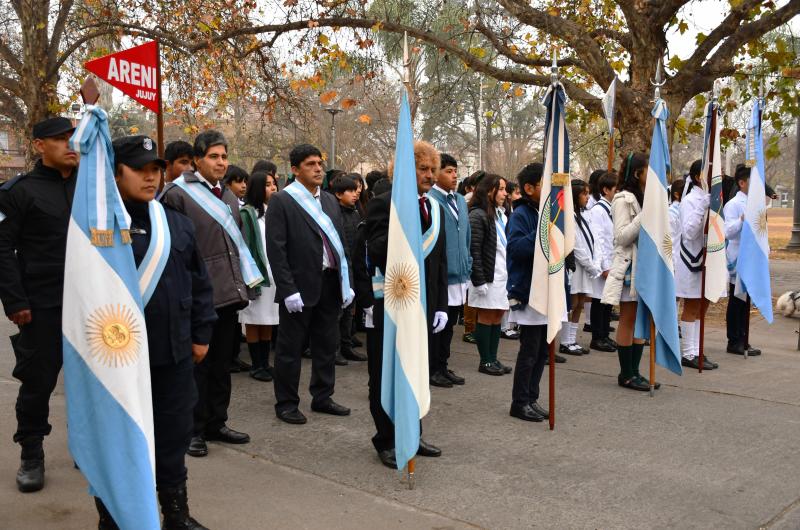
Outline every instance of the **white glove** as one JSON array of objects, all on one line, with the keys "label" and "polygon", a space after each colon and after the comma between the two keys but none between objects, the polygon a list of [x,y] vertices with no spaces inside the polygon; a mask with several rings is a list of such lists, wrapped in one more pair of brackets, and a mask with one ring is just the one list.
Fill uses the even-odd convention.
[{"label": "white glove", "polygon": [[349,306],[353,301],[355,297],[355,294],[352,288],[351,288],[347,297],[344,301],[342,307],[343,308],[345,308]]},{"label": "white glove", "polygon": [[434,314],[433,325],[433,333],[436,334],[442,331],[445,327],[448,321],[448,316],[446,312],[438,311]]},{"label": "white glove", "polygon": [[365,315],[364,324],[365,328],[374,329],[373,314],[374,305],[369,307],[363,310]]},{"label": "white glove", "polygon": [[484,296],[488,293],[489,289],[488,284],[483,284],[479,286],[473,286],[474,291],[477,295]]},{"label": "white glove", "polygon": [[284,302],[289,313],[293,313],[302,312],[304,305],[300,293],[294,293],[286,298]]}]

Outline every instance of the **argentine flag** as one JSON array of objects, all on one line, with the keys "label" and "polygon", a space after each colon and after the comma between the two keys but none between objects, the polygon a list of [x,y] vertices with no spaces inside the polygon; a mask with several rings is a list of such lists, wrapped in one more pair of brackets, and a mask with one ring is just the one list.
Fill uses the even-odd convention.
[{"label": "argentine flag", "polygon": [[106,112],[96,105],[88,107],[70,142],[73,149],[82,153],[67,238],[63,316],[63,359],[69,446],[72,456],[89,483],[91,494],[100,497],[121,529],[160,529],[155,483],[154,439],[148,345],[138,275],[130,243],[129,220],[116,187],[113,175],[113,156]]},{"label": "argentine flag", "polygon": [[769,265],[769,251],[765,186],[764,161],[761,124],[761,114],[763,102],[759,99],[755,99],[747,132],[747,163],[752,167],[750,175],[745,216],[741,234],[739,256],[736,266],[739,282],[743,290],[750,296],[753,303],[759,310],[767,322],[772,323],[773,315]]},{"label": "argentine flag", "polygon": [[[707,104],[705,112],[706,117],[703,165],[701,180],[704,189],[710,193],[710,201],[708,213],[708,230],[706,244],[705,271],[705,298],[715,304],[720,298],[727,295],[729,276],[727,268],[727,260],[725,252],[726,243],[725,236],[722,193],[722,177],[723,171],[720,144],[720,135],[722,127],[718,102],[712,101]],[[709,190],[707,179],[711,175],[711,185]]]},{"label": "argentine flag", "polygon": [[565,267],[565,258],[574,249],[575,221],[569,171],[569,139],[565,123],[564,103],[566,98],[563,87],[559,82],[550,87],[544,98],[546,108],[545,125],[544,166],[539,211],[539,221],[535,245],[529,305],[539,313],[547,316],[547,343],[552,342],[559,331],[566,314]]},{"label": "argentine flag", "polygon": [[[668,207],[669,189],[667,178],[670,162],[666,130],[667,108],[665,102],[659,98],[651,112],[655,120],[642,213],[642,221],[638,241],[638,250],[635,277],[639,299],[634,337],[656,340],[656,363],[678,374],[682,373],[680,357],[674,277]],[[655,321],[656,339],[650,338],[650,317]]]},{"label": "argentine flag", "polygon": [[381,404],[395,425],[395,450],[398,469],[403,469],[418,450],[420,434],[420,419],[429,412],[430,402],[424,262],[411,119],[406,90],[403,90],[397,134],[388,237],[387,259],[385,273],[384,296],[385,300]]}]

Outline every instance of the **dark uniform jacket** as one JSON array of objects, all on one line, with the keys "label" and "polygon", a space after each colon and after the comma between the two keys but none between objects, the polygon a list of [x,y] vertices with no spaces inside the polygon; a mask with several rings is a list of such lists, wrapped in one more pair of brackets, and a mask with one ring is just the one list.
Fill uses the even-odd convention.
[{"label": "dark uniform jacket", "polygon": [[57,308],[62,305],[65,259],[67,235],[76,180],[76,173],[65,179],[59,171],[43,165],[39,160],[31,172],[16,177],[0,187],[0,217],[6,216],[0,223],[0,297],[7,315],[26,309]]},{"label": "dark uniform jacket", "polygon": [[361,221],[361,216],[356,207],[349,207],[340,205],[343,222],[343,234],[344,236],[342,242],[350,254],[351,261],[350,265],[352,269],[352,254],[354,250],[358,227]]},{"label": "dark uniform jacket", "polygon": [[475,287],[493,282],[497,248],[497,233],[496,224],[489,216],[486,211],[478,207],[473,207],[469,212],[469,219],[471,232],[470,251],[472,259],[471,282]]},{"label": "dark uniform jacket", "polygon": [[[266,250],[276,288],[275,303],[283,303],[286,298],[296,293],[300,293],[304,305],[309,307],[317,305],[321,295],[323,277],[322,272],[323,254],[322,231],[316,221],[284,190],[271,196],[265,219],[267,233]],[[322,191],[319,198],[324,212],[331,220],[342,242],[346,256],[349,262],[349,250],[345,242],[340,205],[334,196]],[[337,268],[339,257],[331,245]],[[352,268],[348,268],[351,287],[353,284]]]},{"label": "dark uniform jacket", "polygon": [[507,270],[508,274],[507,289],[509,299],[515,299],[524,304],[528,304],[530,292],[538,221],[538,206],[524,196],[513,203],[514,208],[507,225]]},{"label": "dark uniform jacket", "polygon": [[[435,312],[448,312],[448,287],[446,241],[444,217],[445,213],[437,201],[427,200],[428,209],[439,208],[442,220],[437,241],[424,263],[426,283],[425,287],[428,322],[432,322]],[[368,256],[372,265],[378,268],[385,275],[385,271],[387,255],[389,222],[391,199],[391,191],[373,198],[368,204],[366,221]],[[426,223],[422,220],[422,227],[423,233],[430,226],[430,222]]]},{"label": "dark uniform jacket", "polygon": [[[190,219],[167,206],[165,210],[171,238],[170,254],[162,275],[144,311],[147,330],[150,361],[151,366],[175,364],[191,356],[191,344],[209,344],[214,323],[217,318],[213,303],[213,290],[203,261],[196,248],[194,225]],[[147,251],[152,235],[147,203],[135,202],[126,202],[125,206],[132,218],[131,225],[132,247],[137,267],[141,263]]]},{"label": "dark uniform jacket", "polygon": [[[169,206],[190,218],[196,229],[197,250],[203,259],[213,286],[214,298],[214,307],[219,308],[234,306],[239,309],[246,307],[251,297],[255,298],[255,293],[245,285],[241,272],[238,249],[222,226],[216,221],[182,189],[170,182],[165,188],[161,198],[162,203]],[[222,200],[229,208],[237,225],[241,226],[238,198],[222,184]],[[201,182],[193,172],[186,171],[182,175],[187,183]]]}]

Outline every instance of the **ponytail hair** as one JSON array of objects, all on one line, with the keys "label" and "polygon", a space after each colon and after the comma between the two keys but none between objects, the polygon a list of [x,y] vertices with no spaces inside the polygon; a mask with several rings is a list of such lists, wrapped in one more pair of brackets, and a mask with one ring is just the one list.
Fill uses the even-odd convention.
[{"label": "ponytail hair", "polygon": [[644,194],[640,184],[640,178],[643,172],[648,167],[648,157],[643,153],[630,152],[624,160],[620,172],[620,180],[618,184],[619,191],[627,191],[633,194],[636,198],[641,207],[643,204]]}]

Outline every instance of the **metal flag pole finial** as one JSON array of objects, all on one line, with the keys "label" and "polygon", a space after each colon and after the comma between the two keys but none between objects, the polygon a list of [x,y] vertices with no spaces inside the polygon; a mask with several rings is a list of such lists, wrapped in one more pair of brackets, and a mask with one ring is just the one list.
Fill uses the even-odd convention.
[{"label": "metal flag pole finial", "polygon": [[557,52],[555,47],[552,52],[551,80],[551,83],[554,85],[558,83],[559,73],[557,62]]},{"label": "metal flag pole finial", "polygon": [[660,99],[660,88],[664,86],[666,82],[663,78],[662,59],[659,58],[657,65],[656,76],[655,80],[651,80],[651,84],[655,87],[654,95],[654,99],[656,100]]},{"label": "metal flag pole finial", "polygon": [[406,31],[404,34],[403,60],[404,76],[404,83],[408,86],[410,82],[410,59],[408,49],[408,36]]},{"label": "metal flag pole finial", "polygon": [[720,86],[721,82],[719,79],[715,79],[713,83],[712,90],[712,101],[716,103],[718,101],[720,93]]}]

